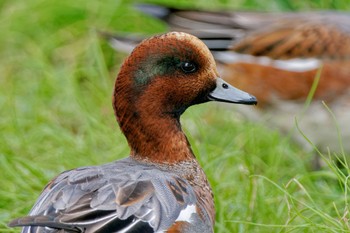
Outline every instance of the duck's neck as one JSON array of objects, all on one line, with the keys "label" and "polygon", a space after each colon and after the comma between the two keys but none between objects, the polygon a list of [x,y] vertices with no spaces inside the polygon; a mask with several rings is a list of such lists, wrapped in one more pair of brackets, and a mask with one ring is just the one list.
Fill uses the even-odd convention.
[{"label": "duck's neck", "polygon": [[178,162],[192,160],[194,156],[189,143],[182,129],[179,121],[179,117],[169,114],[153,112],[136,111],[128,116],[124,115],[124,118],[118,118],[119,123],[122,130],[126,137],[130,147],[131,147],[131,155],[134,159],[152,162],[172,164]]}]

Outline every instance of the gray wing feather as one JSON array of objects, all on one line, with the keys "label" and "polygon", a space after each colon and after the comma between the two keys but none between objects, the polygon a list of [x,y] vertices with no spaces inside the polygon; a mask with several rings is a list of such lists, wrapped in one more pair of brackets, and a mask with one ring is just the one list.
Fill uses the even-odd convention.
[{"label": "gray wing feather", "polygon": [[22,232],[61,232],[57,229],[64,229],[64,232],[96,232],[106,228],[105,232],[118,232],[135,226],[139,227],[144,224],[156,231],[166,229],[174,223],[182,209],[195,203],[196,199],[193,189],[186,181],[173,174],[148,165],[140,164],[128,158],[98,167],[86,167],[65,172],[60,175],[46,187],[31,211],[29,216],[15,220],[8,225],[13,226],[30,226],[24,228]]}]

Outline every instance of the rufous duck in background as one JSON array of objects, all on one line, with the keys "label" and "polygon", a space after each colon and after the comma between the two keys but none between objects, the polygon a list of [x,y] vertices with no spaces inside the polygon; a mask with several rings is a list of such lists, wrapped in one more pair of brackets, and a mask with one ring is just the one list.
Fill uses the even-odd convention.
[{"label": "rufous duck in background", "polygon": [[257,104],[256,98],[232,86],[219,78],[214,58],[204,43],[193,35],[177,32],[171,32],[145,40],[137,46],[123,64],[116,80],[113,97],[113,105],[118,123],[127,140],[131,150],[129,157],[104,165],[79,168],[64,172],[49,183],[43,191],[28,216],[14,220],[8,226],[23,226],[23,233],[79,232],[92,233],[131,232],[162,232],[205,233],[213,232],[215,219],[215,211],[212,191],[205,174],[195,157],[180,124],[180,116],[190,106],[211,101],[217,101],[240,104]]}]

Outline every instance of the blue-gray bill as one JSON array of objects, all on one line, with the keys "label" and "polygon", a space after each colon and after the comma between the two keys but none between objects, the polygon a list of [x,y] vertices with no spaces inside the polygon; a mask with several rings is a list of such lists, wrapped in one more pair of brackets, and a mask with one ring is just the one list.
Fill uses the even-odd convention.
[{"label": "blue-gray bill", "polygon": [[214,101],[233,103],[240,104],[253,105],[257,104],[257,98],[249,94],[234,87],[220,78],[217,78],[216,83],[217,84],[215,89],[208,95],[208,99]]}]

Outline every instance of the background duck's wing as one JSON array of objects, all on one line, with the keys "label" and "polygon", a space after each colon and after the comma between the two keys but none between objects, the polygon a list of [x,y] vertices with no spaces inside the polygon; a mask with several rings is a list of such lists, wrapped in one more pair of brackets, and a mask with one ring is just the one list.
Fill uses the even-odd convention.
[{"label": "background duck's wing", "polygon": [[137,8],[144,12],[165,21],[171,30],[175,30],[184,31],[195,35],[203,40],[211,50],[221,50],[230,49],[240,53],[244,53],[259,56],[268,56],[275,59],[307,58],[312,57],[331,59],[337,59],[350,58],[350,15],[345,13],[337,12],[306,12],[300,13],[286,12],[282,13],[270,12],[265,12],[213,11],[183,10],[161,6],[149,5],[141,5]]},{"label": "background duck's wing", "polygon": [[175,175],[147,166],[135,165],[129,158],[99,167],[89,167],[68,171],[60,175],[46,187],[31,212],[29,216],[12,221],[9,226],[26,226],[22,232],[60,232],[59,228],[67,232],[84,232],[88,233],[97,232],[153,232],[159,230],[166,229],[174,223],[182,211],[189,205],[195,205],[195,199],[194,191],[188,183]]},{"label": "background duck's wing", "polygon": [[147,38],[143,35],[129,34],[115,33],[111,33],[104,31],[99,31],[99,35],[101,36],[106,40],[107,40],[110,46],[117,51],[127,53],[125,54],[130,54],[135,47],[144,39]]},{"label": "background duck's wing", "polygon": [[232,46],[232,50],[257,56],[267,56],[271,58],[278,59],[305,58],[311,58],[311,57],[330,60],[335,59],[350,59],[350,16],[342,13],[330,12],[304,12],[302,13],[293,13],[283,14],[279,13],[269,14],[265,13],[266,17],[273,17],[269,24],[265,25],[250,31],[242,40],[238,41]]}]

